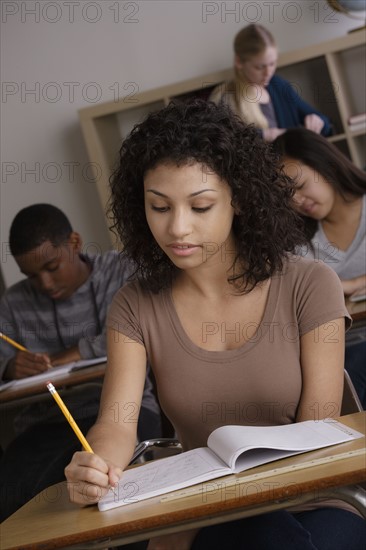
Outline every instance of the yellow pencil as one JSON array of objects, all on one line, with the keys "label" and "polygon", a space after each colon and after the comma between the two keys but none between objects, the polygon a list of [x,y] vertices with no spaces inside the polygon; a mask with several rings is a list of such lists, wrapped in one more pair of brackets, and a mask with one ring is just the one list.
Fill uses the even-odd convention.
[{"label": "yellow pencil", "polygon": [[[23,346],[12,339],[1,332],[0,333],[0,338],[2,339],[13,346],[21,351],[24,351],[29,352],[29,350]],[[48,369],[52,368],[52,364],[48,364]]]},{"label": "yellow pencil", "polygon": [[63,413],[82,445],[85,451],[93,453],[93,451],[89,444],[76,423],[54,386],[51,382],[47,382],[47,387],[53,397]]},{"label": "yellow pencil", "polygon": [[[58,405],[69,423],[71,427],[74,431],[82,445],[85,451],[89,452],[94,454],[94,452],[79,428],[65,404],[52,383],[47,381],[47,387],[53,397]],[[111,486],[110,489],[114,494],[118,498],[114,487]]]},{"label": "yellow pencil", "polygon": [[16,348],[22,351],[28,351],[25,347],[20,344],[16,342],[12,339],[1,332],[0,333],[0,338],[2,338],[2,339]]}]

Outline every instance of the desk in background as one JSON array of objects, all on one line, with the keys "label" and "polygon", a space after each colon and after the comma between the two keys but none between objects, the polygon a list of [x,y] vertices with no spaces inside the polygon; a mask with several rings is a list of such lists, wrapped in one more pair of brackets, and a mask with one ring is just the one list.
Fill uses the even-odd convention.
[{"label": "desk in background", "polygon": [[[364,481],[366,477],[365,460],[365,437],[354,441],[273,462],[247,471],[240,474],[210,481],[202,485],[202,493],[185,498],[171,499],[174,493],[150,499],[104,512],[99,512],[96,506],[80,508],[70,503],[65,482],[49,488],[38,495],[9,518],[2,525],[1,550],[46,550],[62,548],[84,549],[114,547],[160,535],[237,519],[277,509],[286,508],[323,497],[338,497],[341,492],[345,500],[349,494],[347,486]],[[362,432],[366,433],[366,411],[340,418],[344,424]],[[303,462],[312,464],[308,467],[302,467]],[[236,480],[241,484],[228,486]]]},{"label": "desk in background", "polygon": [[359,322],[363,324],[366,324],[366,300],[365,300],[358,302],[351,302],[350,300],[346,299],[346,306],[352,318],[354,323]]},{"label": "desk in background", "polygon": [[[91,382],[101,381],[105,373],[106,363],[101,363],[99,364],[82,368],[84,369],[69,372],[62,376],[55,379],[54,383],[57,388],[67,388]],[[49,398],[50,396],[44,381],[40,382],[36,380],[32,383],[22,388],[11,387],[0,392],[0,405],[17,401],[21,399],[28,398],[38,395],[43,394]],[[52,380],[52,373],[50,370],[50,380]]]},{"label": "desk in background", "polygon": [[[36,379],[32,381],[30,376],[30,384],[22,388],[13,387],[0,391],[0,411],[2,419],[0,434],[0,445],[4,450],[15,436],[14,429],[14,419],[23,407],[36,401],[47,400],[52,401],[52,397],[47,389],[44,381],[41,382]],[[85,390],[87,384],[102,384],[106,366],[106,362],[86,367],[80,370],[72,371],[58,377],[54,380],[54,384],[62,396],[65,391],[70,392],[77,392],[84,386]],[[52,376],[50,372],[50,378],[52,381]]]}]

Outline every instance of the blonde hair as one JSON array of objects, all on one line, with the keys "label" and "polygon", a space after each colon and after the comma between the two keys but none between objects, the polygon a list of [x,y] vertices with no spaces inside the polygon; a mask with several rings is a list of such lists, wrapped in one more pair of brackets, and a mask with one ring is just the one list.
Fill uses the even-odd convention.
[{"label": "blonde hair", "polygon": [[[255,24],[251,24],[237,33],[234,40],[234,53],[242,63],[263,52],[269,47],[277,47],[273,36],[267,29],[260,25]],[[263,129],[268,128],[268,122],[261,110],[259,102],[257,97],[251,98],[251,91],[253,84],[249,83],[238,69],[235,67],[235,110],[246,123],[254,123],[256,127]]]}]

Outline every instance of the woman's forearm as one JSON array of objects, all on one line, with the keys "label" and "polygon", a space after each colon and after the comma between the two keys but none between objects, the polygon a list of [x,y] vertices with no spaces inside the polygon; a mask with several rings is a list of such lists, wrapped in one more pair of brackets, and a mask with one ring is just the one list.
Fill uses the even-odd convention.
[{"label": "woman's forearm", "polygon": [[136,442],[136,437],[133,431],[117,423],[113,424],[109,422],[104,422],[100,419],[88,432],[87,438],[94,452],[109,462],[124,469],[128,466],[135,448]]}]

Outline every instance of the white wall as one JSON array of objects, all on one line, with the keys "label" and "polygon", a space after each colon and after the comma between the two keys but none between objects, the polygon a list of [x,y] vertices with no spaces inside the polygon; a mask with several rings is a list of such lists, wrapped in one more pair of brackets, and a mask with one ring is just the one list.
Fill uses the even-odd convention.
[{"label": "white wall", "polygon": [[5,285],[11,284],[21,277],[15,263],[9,254],[7,242],[10,223],[19,209],[35,202],[50,202],[64,209],[76,229],[82,234],[89,249],[104,250],[109,247],[109,239],[97,193],[91,177],[90,168],[78,121],[77,109],[103,101],[113,100],[117,89],[123,97],[132,89],[143,91],[230,67],[232,63],[232,40],[237,31],[251,22],[258,22],[268,27],[276,37],[280,51],[295,49],[345,34],[347,30],[356,26],[357,22],[332,11],[324,1],[306,0],[202,2],[195,0],[168,0],[124,1],[108,0],[6,1],[1,1],[1,71],[2,85],[1,122],[2,178],[0,195],[1,267]]}]

